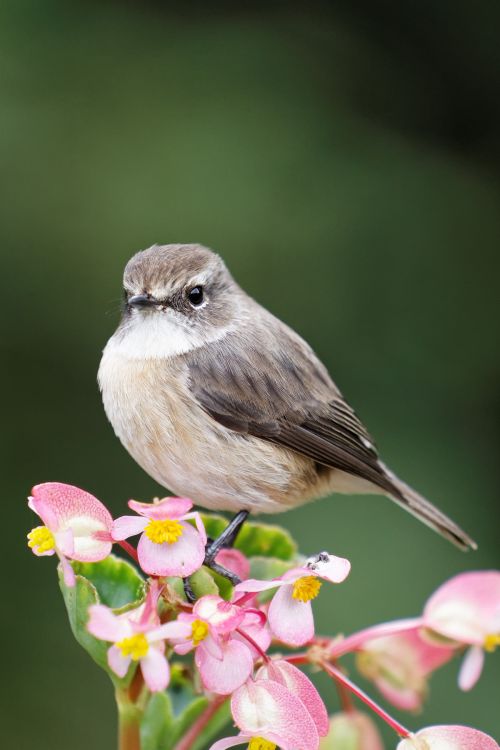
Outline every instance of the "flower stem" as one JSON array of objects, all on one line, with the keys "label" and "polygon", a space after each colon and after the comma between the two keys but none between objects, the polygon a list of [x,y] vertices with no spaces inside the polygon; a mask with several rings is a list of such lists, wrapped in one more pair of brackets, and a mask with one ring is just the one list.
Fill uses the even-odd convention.
[{"label": "flower stem", "polygon": [[202,731],[217,711],[229,697],[227,696],[217,695],[214,698],[191,726],[184,736],[175,746],[174,750],[190,750]]},{"label": "flower stem", "polygon": [[136,549],[129,543],[128,542],[124,540],[119,540],[121,541],[115,542],[124,549],[130,556],[134,561],[138,563],[138,557]]},{"label": "flower stem", "polygon": [[129,698],[126,690],[117,690],[115,694],[118,710],[118,750],[141,750],[140,735],[140,721],[142,712]]},{"label": "flower stem", "polygon": [[350,680],[345,676],[341,670],[329,663],[322,661],[320,665],[329,676],[346,688],[367,705],[397,733],[400,737],[408,737],[410,733],[407,729],[393,718],[387,712]]},{"label": "flower stem", "polygon": [[236,632],[246,640],[259,654],[264,661],[269,662],[270,660],[266,653],[262,649],[254,639],[241,629],[236,628]]}]

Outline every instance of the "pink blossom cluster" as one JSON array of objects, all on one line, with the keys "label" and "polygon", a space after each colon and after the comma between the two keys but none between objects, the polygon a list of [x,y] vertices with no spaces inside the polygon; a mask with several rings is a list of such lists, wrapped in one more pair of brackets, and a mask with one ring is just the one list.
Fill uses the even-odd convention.
[{"label": "pink blossom cluster", "polygon": [[[431,727],[412,734],[352,682],[337,662],[345,654],[356,653],[358,670],[370,680],[389,703],[403,710],[418,710],[426,694],[430,674],[459,653],[466,652],[459,674],[459,687],[468,691],[479,678],[485,654],[500,644],[500,571],[480,571],[461,574],[444,583],[430,598],[419,617],[377,625],[344,638],[316,637],[312,605],[324,582],[339,584],[350,574],[350,561],[327,553],[320,553],[271,580],[248,579],[249,563],[239,551],[224,551],[244,580],[234,588],[230,601],[213,594],[201,596],[193,605],[179,601],[175,610],[161,605],[170,587],[165,577],[188,577],[203,566],[207,539],[202,520],[187,498],[166,498],[149,505],[131,500],[128,505],[135,513],[114,520],[101,502],[81,489],[55,482],[34,486],[28,505],[44,522],[28,534],[30,548],[37,556],[58,555],[67,587],[75,586],[76,580],[70,561],[97,562],[108,556],[115,542],[127,550],[149,577],[147,596],[139,607],[118,614],[101,603],[90,606],[87,629],[96,638],[108,642],[107,658],[110,671],[122,678],[139,667],[146,688],[152,692],[166,690],[170,680],[169,657],[192,652],[204,692],[230,700],[232,717],[239,733],[214,743],[212,750],[246,743],[250,750],[319,750],[324,737],[332,737],[348,725],[361,750],[381,750],[379,733],[369,719],[352,708],[350,701],[354,694],[394,729],[401,739],[397,750],[495,750],[497,743],[479,731],[459,726]],[[320,694],[299,666],[309,664],[322,669],[334,680],[344,696],[347,709],[330,720]],[[271,600],[263,604],[258,595],[265,591],[274,591]],[[136,549],[125,540],[140,535]],[[288,653],[286,649],[306,647],[301,653]],[[280,650],[269,655],[270,647]]]}]

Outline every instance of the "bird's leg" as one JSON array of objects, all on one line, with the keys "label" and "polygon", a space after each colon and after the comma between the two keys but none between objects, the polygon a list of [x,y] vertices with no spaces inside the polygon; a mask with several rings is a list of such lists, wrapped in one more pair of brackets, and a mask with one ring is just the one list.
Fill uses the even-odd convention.
[{"label": "bird's leg", "polygon": [[249,514],[249,511],[244,510],[239,512],[233,517],[224,530],[216,539],[211,541],[207,546],[205,554],[205,565],[208,561],[212,562],[222,548],[232,547],[242,526]]},{"label": "bird's leg", "polygon": [[184,593],[188,602],[192,604],[196,601],[196,597],[191,586],[189,577],[182,579],[183,583]]},{"label": "bird's leg", "polygon": [[249,511],[244,510],[237,513],[217,539],[210,541],[206,548],[204,565],[226,578],[234,585],[240,583],[239,577],[214,561],[221,548],[231,547],[234,543],[241,528],[249,514]]}]

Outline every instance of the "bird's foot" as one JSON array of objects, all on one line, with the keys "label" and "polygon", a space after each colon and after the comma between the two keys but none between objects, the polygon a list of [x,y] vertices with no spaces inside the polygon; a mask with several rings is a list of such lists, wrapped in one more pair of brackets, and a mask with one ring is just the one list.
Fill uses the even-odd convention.
[{"label": "bird's foot", "polygon": [[214,561],[219,552],[224,548],[232,547],[240,530],[249,514],[245,509],[237,513],[217,539],[209,541],[206,547],[204,565],[230,581],[232,585],[236,585],[241,582],[240,578],[229,570]]},{"label": "bird's foot", "polygon": [[216,573],[230,581],[230,583],[234,586],[241,583],[241,579],[235,574],[231,571],[219,564],[214,561],[207,560],[205,559],[204,565]]},{"label": "bird's foot", "polygon": [[191,586],[189,578],[183,578],[183,583],[184,593],[188,602],[192,604],[196,601],[196,597]]},{"label": "bird's foot", "polygon": [[233,546],[237,536],[249,514],[249,511],[244,510],[239,512],[233,517],[224,530],[215,540],[210,540],[209,544],[207,544],[205,556],[205,566],[213,562],[215,558],[222,548],[228,548]]}]

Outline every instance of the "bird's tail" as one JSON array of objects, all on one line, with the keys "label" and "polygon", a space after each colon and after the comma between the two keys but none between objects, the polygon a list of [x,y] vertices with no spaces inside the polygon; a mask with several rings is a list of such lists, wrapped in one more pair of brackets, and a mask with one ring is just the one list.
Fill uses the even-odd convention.
[{"label": "bird's tail", "polygon": [[477,543],[453,521],[427,500],[406,484],[388,469],[385,465],[381,464],[395,491],[388,494],[391,498],[402,507],[464,551],[477,549]]}]

